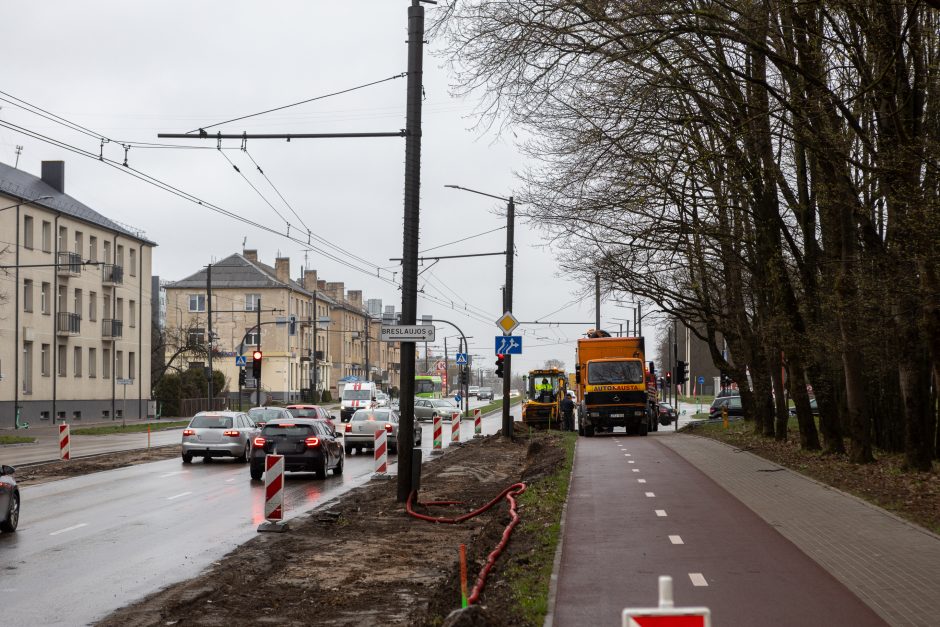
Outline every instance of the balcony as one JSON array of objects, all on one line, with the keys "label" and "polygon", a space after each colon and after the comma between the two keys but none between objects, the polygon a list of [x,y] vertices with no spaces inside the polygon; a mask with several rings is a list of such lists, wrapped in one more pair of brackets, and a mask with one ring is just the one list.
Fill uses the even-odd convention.
[{"label": "balcony", "polygon": [[66,252],[58,252],[57,270],[58,276],[65,278],[79,276],[82,268],[82,260],[80,255],[76,253]]},{"label": "balcony", "polygon": [[79,313],[58,312],[56,330],[58,336],[75,336],[80,334],[80,327],[81,317]]},{"label": "balcony", "polygon": [[103,285],[118,286],[123,284],[123,266],[112,264],[104,264],[102,267],[102,281]]},{"label": "balcony", "polygon": [[102,337],[106,339],[112,339],[121,338],[123,335],[123,320],[107,318],[102,320]]}]

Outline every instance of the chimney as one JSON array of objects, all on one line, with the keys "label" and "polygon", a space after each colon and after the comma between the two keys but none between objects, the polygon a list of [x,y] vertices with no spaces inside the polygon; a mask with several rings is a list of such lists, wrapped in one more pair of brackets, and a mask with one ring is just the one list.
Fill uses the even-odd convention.
[{"label": "chimney", "polygon": [[287,257],[277,257],[275,260],[275,270],[276,278],[279,282],[287,284],[290,282],[290,259]]},{"label": "chimney", "polygon": [[330,295],[333,298],[339,302],[344,301],[344,282],[326,282],[326,290]]},{"label": "chimney", "polygon": [[316,270],[306,270],[304,274],[303,281],[304,288],[308,290],[308,291],[312,291],[318,288],[318,279]]},{"label": "chimney", "polygon": [[41,167],[41,177],[42,181],[59,192],[64,194],[64,161],[43,161]]},{"label": "chimney", "polygon": [[347,295],[347,299],[350,304],[357,308],[362,309],[362,290],[356,290],[354,291],[349,291]]},{"label": "chimney", "polygon": [[316,288],[320,291],[326,291],[326,284],[325,280],[319,280],[319,278],[316,282]]},{"label": "chimney", "polygon": [[257,249],[244,249],[242,254],[245,259],[251,262],[257,262],[258,258]]}]

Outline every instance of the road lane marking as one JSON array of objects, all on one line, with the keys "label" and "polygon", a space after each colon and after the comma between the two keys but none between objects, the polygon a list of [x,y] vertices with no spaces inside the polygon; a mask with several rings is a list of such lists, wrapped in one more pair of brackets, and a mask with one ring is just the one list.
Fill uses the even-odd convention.
[{"label": "road lane marking", "polygon": [[645,496],[650,498],[654,498],[655,497],[655,493],[651,492],[645,492]]},{"label": "road lane marking", "polygon": [[637,482],[642,484],[646,483],[646,480],[641,478],[641,479],[636,480],[639,481]]},{"label": "road lane marking", "polygon": [[226,482],[229,483],[233,482],[237,479],[235,478],[229,478],[231,479],[227,479]]},{"label": "road lane marking", "polygon": [[632,472],[640,472],[640,470],[636,468],[634,468],[633,467]]},{"label": "road lane marking", "polygon": [[629,453],[625,453],[625,456],[629,457],[633,456]]},{"label": "road lane marking", "polygon": [[669,538],[672,544],[679,545],[684,543],[680,536],[678,535],[669,535]]},{"label": "road lane marking", "polygon": [[660,517],[667,517],[667,515],[666,510],[654,510],[657,516]]},{"label": "road lane marking", "polygon": [[190,471],[186,470],[181,470],[183,471],[177,471],[166,473],[160,476],[160,478],[165,478],[177,475],[184,474],[188,473]]},{"label": "road lane marking", "polygon": [[81,523],[56,531],[52,532],[48,535],[54,536],[71,531],[84,527],[88,525],[87,523]]},{"label": "road lane marking", "polygon": [[167,498],[166,500],[172,500],[192,494],[192,492],[191,491],[187,491]]},{"label": "road lane marking", "polygon": [[707,587],[708,584],[704,576],[700,573],[687,573],[693,585],[697,587]]},{"label": "road lane marking", "polygon": [[634,464],[636,462],[633,460],[628,460],[629,465],[630,464]]}]

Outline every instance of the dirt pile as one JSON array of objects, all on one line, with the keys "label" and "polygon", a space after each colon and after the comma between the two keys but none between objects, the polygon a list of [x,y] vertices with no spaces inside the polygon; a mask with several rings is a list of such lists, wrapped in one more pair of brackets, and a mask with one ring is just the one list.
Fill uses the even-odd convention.
[{"label": "dirt pile", "polygon": [[[172,586],[110,616],[99,624],[112,626],[192,624],[201,625],[275,624],[280,625],[440,625],[460,603],[458,553],[460,543],[467,544],[469,588],[473,585],[488,553],[495,547],[510,517],[505,501],[484,514],[459,525],[433,524],[410,517],[396,500],[395,478],[373,480],[332,504],[290,521],[292,530],[284,534],[260,534],[196,578]],[[420,501],[461,500],[458,506],[414,509],[437,516],[458,516],[482,506],[514,482],[547,475],[563,463],[566,455],[551,437],[511,442],[493,437],[473,441],[424,465]],[[485,625],[498,616],[498,624],[526,624],[516,611],[510,588],[501,577],[501,566],[518,551],[528,552],[525,535],[516,530],[506,552],[490,576],[480,600],[486,611],[473,613],[470,624]]]}]

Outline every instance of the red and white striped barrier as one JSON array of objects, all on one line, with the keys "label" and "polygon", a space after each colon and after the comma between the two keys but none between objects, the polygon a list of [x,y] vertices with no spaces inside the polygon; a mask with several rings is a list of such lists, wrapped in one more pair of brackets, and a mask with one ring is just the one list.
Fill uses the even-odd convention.
[{"label": "red and white striped barrier", "polygon": [[461,416],[459,412],[452,412],[451,435],[451,444],[460,444],[460,438]]},{"label": "red and white striped barrier", "polygon": [[59,437],[60,459],[63,460],[70,460],[70,425],[65,423],[59,425]]},{"label": "red and white striped barrier", "polygon": [[388,453],[387,446],[387,431],[384,429],[375,431],[374,449],[375,465],[375,474],[383,475],[387,473],[387,457]]},{"label": "red and white striped barrier", "polygon": [[442,452],[442,420],[439,415],[435,415],[433,419],[433,445],[432,454]]},{"label": "red and white striped barrier", "polygon": [[283,455],[268,454],[265,458],[265,499],[264,514],[267,521],[273,523],[283,521],[283,502],[284,470],[285,464]]},{"label": "red and white striped barrier", "polygon": [[482,410],[478,408],[473,410],[474,420],[474,438],[482,437]]}]

